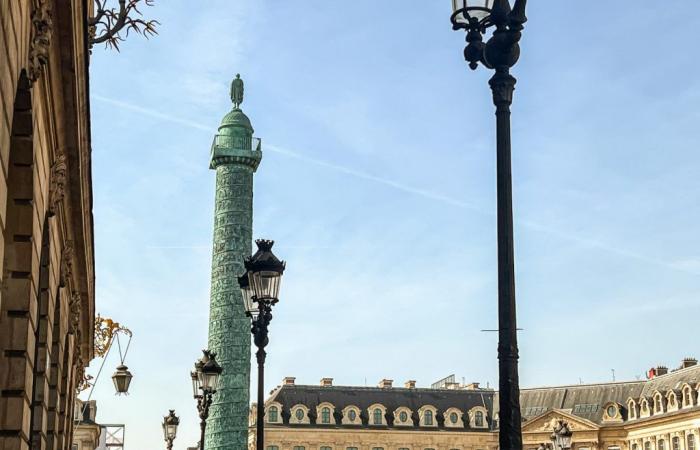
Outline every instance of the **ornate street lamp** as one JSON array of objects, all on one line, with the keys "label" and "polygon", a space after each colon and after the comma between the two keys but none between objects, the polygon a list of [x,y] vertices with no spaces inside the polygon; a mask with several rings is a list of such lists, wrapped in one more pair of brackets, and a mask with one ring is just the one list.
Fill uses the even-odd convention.
[{"label": "ornate street lamp", "polygon": [[133,376],[126,366],[122,364],[117,367],[115,372],[112,377],[113,382],[116,390],[116,394],[119,395],[123,394],[128,395],[128,390]]},{"label": "ornate street lamp", "polygon": [[[453,12],[451,18],[453,28],[466,30],[467,34],[464,55],[471,69],[476,69],[481,64],[496,72],[489,82],[492,90],[497,119],[497,217],[498,239],[498,290],[499,338],[498,350],[499,366],[499,414],[500,418],[499,449],[504,450],[522,450],[521,414],[520,410],[514,262],[511,159],[510,111],[516,80],[510,73],[510,69],[517,63],[520,55],[519,43],[526,18],[525,12],[526,0],[516,0],[511,10],[510,0],[452,0]],[[491,28],[495,28],[492,35],[485,44],[483,36]]]},{"label": "ornate street lamp", "polygon": [[571,448],[571,444],[573,432],[571,430],[567,422],[559,419],[557,427],[556,425],[550,438],[552,441],[554,450],[568,450]]},{"label": "ornate street lamp", "polygon": [[238,278],[246,311],[246,315],[251,318],[251,331],[255,345],[258,349],[256,355],[258,366],[258,381],[256,435],[256,450],[264,450],[264,366],[266,355],[265,348],[269,341],[268,336],[268,328],[272,318],[271,309],[279,300],[279,292],[282,275],[285,269],[285,263],[277,258],[271,251],[274,241],[268,240],[256,240],[257,252],[252,256],[245,259],[244,263],[247,273]]},{"label": "ornate street lamp", "polygon": [[175,410],[169,410],[169,414],[165,417],[162,425],[164,436],[165,441],[167,445],[167,450],[172,450],[173,442],[176,438],[177,430],[180,420],[175,414]]},{"label": "ornate street lamp", "polygon": [[206,426],[206,422],[213,399],[213,395],[216,393],[219,386],[220,378],[223,369],[216,361],[216,353],[207,350],[203,350],[203,357],[197,360],[194,365],[195,370],[191,372],[191,376],[193,391],[193,396],[197,401],[197,407],[200,419],[201,436],[199,446],[200,450],[204,450],[204,439]]}]

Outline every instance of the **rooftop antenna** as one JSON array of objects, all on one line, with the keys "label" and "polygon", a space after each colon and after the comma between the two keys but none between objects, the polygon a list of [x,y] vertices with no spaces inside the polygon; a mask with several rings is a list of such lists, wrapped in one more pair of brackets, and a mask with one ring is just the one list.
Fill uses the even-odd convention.
[{"label": "rooftop antenna", "polygon": [[583,383],[582,379],[583,378],[579,377],[579,384],[582,385]]},{"label": "rooftop antenna", "polygon": [[612,381],[615,382],[616,380],[615,373],[615,369],[613,369],[615,368],[611,369],[612,375]]}]

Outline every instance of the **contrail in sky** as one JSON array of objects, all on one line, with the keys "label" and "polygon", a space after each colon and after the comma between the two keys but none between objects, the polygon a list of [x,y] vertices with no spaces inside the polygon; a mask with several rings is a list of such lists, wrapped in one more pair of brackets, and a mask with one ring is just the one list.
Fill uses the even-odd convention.
[{"label": "contrail in sky", "polygon": [[[266,143],[265,148],[275,153],[307,162],[358,178],[380,184],[404,192],[457,207],[471,210],[484,215],[495,216],[495,212],[485,210],[473,204],[427,190],[415,187],[330,162],[309,157],[285,148]],[[612,246],[606,243],[561,231],[529,220],[518,220],[519,224],[532,230],[552,235],[561,239],[578,243],[593,248],[597,248],[618,255],[677,271],[700,276],[700,271],[671,262],[648,256]],[[92,94],[91,99],[105,103],[146,116],[214,134],[217,130],[210,126],[130,103],[96,94]]]}]

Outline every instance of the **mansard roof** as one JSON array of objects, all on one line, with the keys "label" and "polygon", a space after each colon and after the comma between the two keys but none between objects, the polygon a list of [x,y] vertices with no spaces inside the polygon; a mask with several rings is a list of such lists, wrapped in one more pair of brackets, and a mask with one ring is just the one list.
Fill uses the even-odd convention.
[{"label": "mansard roof", "polygon": [[[488,389],[446,389],[358,387],[354,386],[318,386],[285,384],[275,390],[268,401],[275,401],[283,405],[283,411],[289,414],[290,408],[297,404],[302,404],[313,410],[321,403],[328,402],[334,406],[336,413],[351,405],[358,407],[363,413],[374,404],[382,404],[390,415],[399,407],[407,407],[415,414],[421,407],[429,405],[436,407],[440,414],[452,407],[457,408],[465,414],[474,407],[481,406],[488,410],[489,425],[494,426],[490,421],[498,415],[498,393]],[[548,411],[559,410],[597,424],[603,424],[604,407],[611,403],[619,404],[624,418],[627,419],[627,401],[632,397],[638,404],[643,397],[650,401],[656,390],[665,396],[670,391],[677,391],[687,384],[693,387],[700,385],[700,364],[668,373],[649,380],[521,389],[521,408],[523,419],[527,421],[542,415]]]},{"label": "mansard roof", "polygon": [[268,402],[274,401],[283,405],[283,411],[288,412],[295,404],[304,404],[313,411],[317,405],[325,402],[333,404],[337,413],[348,406],[356,406],[363,412],[373,405],[380,404],[386,407],[387,412],[391,413],[401,406],[406,407],[415,413],[423,406],[433,406],[441,413],[452,407],[457,408],[465,413],[477,406],[485,407],[488,412],[493,411],[493,401],[494,391],[486,389],[465,390],[410,388],[390,388],[342,386],[281,385],[273,392]]}]

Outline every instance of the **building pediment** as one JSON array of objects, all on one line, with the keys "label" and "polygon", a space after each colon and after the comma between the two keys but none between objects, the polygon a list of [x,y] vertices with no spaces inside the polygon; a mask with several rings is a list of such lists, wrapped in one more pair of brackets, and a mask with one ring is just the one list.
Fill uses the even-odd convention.
[{"label": "building pediment", "polygon": [[567,422],[572,431],[594,431],[599,429],[598,425],[591,421],[571,414],[563,410],[549,410],[524,422],[522,426],[522,431],[526,433],[533,433],[552,432],[560,419]]}]

